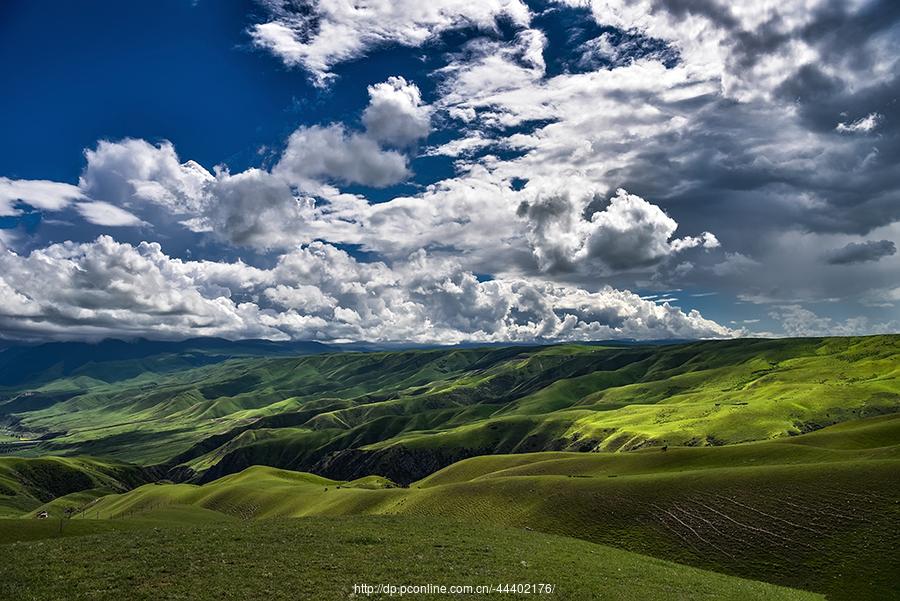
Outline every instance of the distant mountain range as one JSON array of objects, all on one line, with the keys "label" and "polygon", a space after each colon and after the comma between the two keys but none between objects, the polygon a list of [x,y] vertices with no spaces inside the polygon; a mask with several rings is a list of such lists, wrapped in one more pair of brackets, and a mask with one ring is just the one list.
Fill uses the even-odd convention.
[{"label": "distant mountain range", "polygon": [[[232,340],[210,337],[198,337],[179,341],[105,339],[98,342],[73,342],[18,343],[14,341],[0,340],[0,387],[17,387],[36,384],[74,375],[98,376],[106,382],[123,380],[147,371],[161,373],[216,363],[232,358],[297,356],[336,352],[358,352],[442,349],[485,348],[509,347],[509,343],[463,343],[452,345],[353,342],[329,344],[313,341],[273,341],[260,339]],[[638,345],[664,345],[692,342],[689,340],[626,340],[585,342],[581,344],[609,347],[624,347]],[[545,341],[518,345],[537,347],[549,344]],[[121,362],[136,362],[128,365]]]},{"label": "distant mountain range", "polygon": [[[109,339],[94,343],[84,342],[53,342],[37,344],[6,343],[0,347],[0,386],[9,387],[42,382],[74,375],[94,375],[92,368],[102,369],[105,382],[126,379],[144,371],[166,372],[214,363],[233,358],[261,356],[296,356],[341,351],[338,347],[311,341],[296,341],[280,342],[256,339],[234,341],[218,338],[193,338],[180,341],[155,341],[143,339],[128,341]],[[128,366],[122,365],[119,377],[114,372],[119,362],[131,362]]]}]

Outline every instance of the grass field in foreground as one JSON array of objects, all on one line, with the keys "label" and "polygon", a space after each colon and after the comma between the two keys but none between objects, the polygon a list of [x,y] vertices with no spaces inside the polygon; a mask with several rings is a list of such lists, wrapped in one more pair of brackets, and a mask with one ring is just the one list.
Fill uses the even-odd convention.
[{"label": "grass field in foreground", "polygon": [[[578,540],[522,530],[408,517],[356,517],[337,519],[314,518],[227,522],[196,528],[138,528],[91,535],[0,545],[8,559],[0,563],[0,598],[33,601],[53,599],[82,600],[239,599],[329,600],[353,598],[353,584],[393,584],[496,585],[520,583],[550,583],[557,589],[553,595],[529,595],[536,598],[575,600],[613,599],[622,600],[793,600],[822,599],[817,595],[709,572]],[[511,595],[488,595],[480,598],[515,598]],[[417,595],[416,599],[449,598]]]},{"label": "grass field in foreground", "polygon": [[107,496],[91,506],[86,516],[135,518],[167,506],[188,505],[235,516],[261,518],[373,514],[454,518],[483,524],[521,527],[588,540],[728,574],[826,593],[834,599],[882,599],[900,595],[894,575],[898,570],[896,550],[900,541],[900,468],[900,416],[888,416],[839,425],[810,434],[782,440],[721,447],[655,449],[628,453],[546,453],[476,457],[453,465],[405,489],[335,482],[312,475],[258,466],[202,486],[187,484],[143,486],[129,493]]}]

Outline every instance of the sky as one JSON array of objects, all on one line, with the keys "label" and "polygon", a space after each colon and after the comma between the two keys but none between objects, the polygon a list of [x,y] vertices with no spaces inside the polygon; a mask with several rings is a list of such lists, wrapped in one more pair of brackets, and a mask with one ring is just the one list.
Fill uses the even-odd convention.
[{"label": "sky", "polygon": [[326,0],[63,2],[9,0],[0,4],[0,133],[0,339],[29,341],[210,336],[407,344],[854,335],[900,331],[900,67],[900,4],[892,0],[479,0]]}]

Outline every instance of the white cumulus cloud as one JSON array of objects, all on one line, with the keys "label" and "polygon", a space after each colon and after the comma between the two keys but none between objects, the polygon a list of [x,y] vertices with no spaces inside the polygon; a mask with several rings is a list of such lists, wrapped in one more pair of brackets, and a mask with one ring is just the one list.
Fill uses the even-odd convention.
[{"label": "white cumulus cloud", "polygon": [[720,244],[713,234],[705,231],[701,236],[672,239],[678,224],[658,207],[635,195],[619,189],[602,210],[592,210],[591,204],[586,201],[576,202],[567,194],[549,196],[521,204],[517,213],[527,221],[528,238],[540,268],[545,271],[573,270],[586,263],[597,263],[608,271],[626,270],[651,266],[678,252],[695,247],[715,248]]},{"label": "white cumulus cloud", "polygon": [[368,87],[370,99],[369,103],[362,117],[368,136],[380,142],[398,146],[405,146],[427,137],[431,128],[430,118],[431,108],[423,103],[419,88],[401,77],[391,77],[385,82]]},{"label": "white cumulus cloud", "polygon": [[91,243],[58,243],[22,256],[8,249],[0,250],[0,288],[6,301],[0,307],[0,328],[9,335],[28,338],[99,338],[109,336],[183,337],[200,335],[331,340],[344,339],[403,342],[515,341],[526,340],[576,340],[606,338],[726,337],[735,333],[693,311],[688,313],[609,287],[594,291],[513,277],[481,281],[454,261],[431,257],[422,250],[391,266],[383,262],[361,262],[331,245],[317,241],[280,256],[271,269],[260,269],[240,262],[184,261],[166,256],[159,244],[145,242],[133,247],[103,235]]},{"label": "white cumulus cloud", "polygon": [[273,172],[288,181],[304,184],[312,180],[328,180],[346,183],[355,183],[376,187],[381,187],[397,183],[409,176],[406,157],[400,152],[382,149],[377,141],[364,134],[349,132],[339,123],[324,127],[316,126],[299,128],[290,136],[287,146]]}]

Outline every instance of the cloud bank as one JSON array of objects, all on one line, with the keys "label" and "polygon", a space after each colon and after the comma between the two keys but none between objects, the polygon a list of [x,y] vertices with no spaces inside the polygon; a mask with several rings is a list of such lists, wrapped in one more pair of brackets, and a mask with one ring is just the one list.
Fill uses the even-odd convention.
[{"label": "cloud bank", "polygon": [[6,300],[0,310],[0,329],[22,337],[93,338],[120,336],[181,337],[207,335],[246,338],[391,341],[402,342],[516,341],[612,338],[722,337],[734,332],[694,313],[644,300],[631,293],[605,288],[593,293],[550,283],[511,278],[481,281],[452,261],[434,259],[421,250],[393,267],[382,262],[362,263],[332,245],[316,242],[280,256],[272,269],[261,269],[239,262],[184,261],[168,257],[157,243],[123,244],[103,235],[93,242],[56,244],[23,256],[7,250],[0,255],[0,290]]}]

